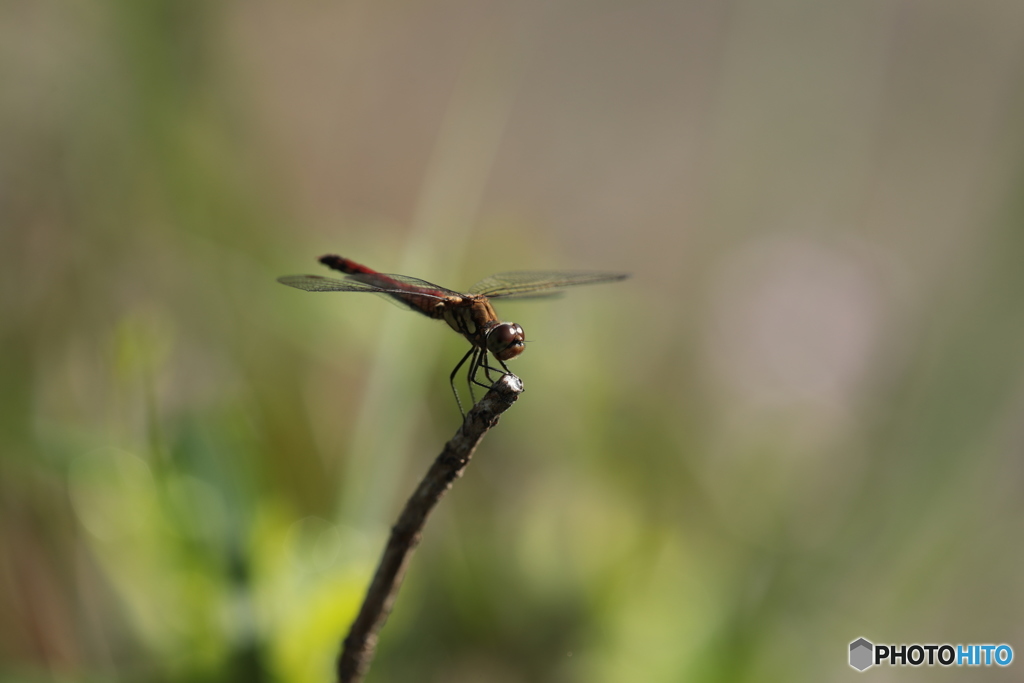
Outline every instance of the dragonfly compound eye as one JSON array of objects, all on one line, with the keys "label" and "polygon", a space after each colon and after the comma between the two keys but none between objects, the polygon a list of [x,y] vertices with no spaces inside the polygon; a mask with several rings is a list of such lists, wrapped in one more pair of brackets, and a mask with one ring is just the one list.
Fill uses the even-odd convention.
[{"label": "dragonfly compound eye", "polygon": [[510,323],[500,323],[487,335],[487,346],[497,359],[503,361],[516,357],[524,350],[524,334],[522,329],[518,324]]}]

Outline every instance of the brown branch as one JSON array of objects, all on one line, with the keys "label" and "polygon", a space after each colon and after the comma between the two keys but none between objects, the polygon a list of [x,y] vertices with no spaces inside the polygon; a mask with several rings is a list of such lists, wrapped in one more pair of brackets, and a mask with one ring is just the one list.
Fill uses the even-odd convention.
[{"label": "brown branch", "polygon": [[392,608],[410,558],[420,540],[426,520],[432,510],[468,465],[475,449],[487,431],[496,425],[500,415],[514,403],[523,389],[521,380],[513,374],[507,374],[497,381],[480,402],[469,411],[462,425],[434,462],[408,501],[392,530],[378,567],[359,612],[350,629],[337,662],[338,683],[357,683],[364,678],[375,652],[379,632]]}]

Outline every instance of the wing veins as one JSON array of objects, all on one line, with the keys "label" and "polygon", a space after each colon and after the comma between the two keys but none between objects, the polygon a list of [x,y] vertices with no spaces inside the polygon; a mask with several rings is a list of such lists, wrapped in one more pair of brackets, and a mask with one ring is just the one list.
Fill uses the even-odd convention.
[{"label": "wing veins", "polygon": [[319,292],[347,291],[352,292],[364,292],[429,298],[439,300],[444,300],[446,296],[419,291],[412,291],[405,289],[381,287],[352,278],[347,278],[343,280],[315,275],[281,276],[276,280],[282,284],[306,291]]},{"label": "wing veins", "polygon": [[609,282],[625,279],[629,274],[604,272],[582,271],[513,271],[493,275],[479,282],[470,289],[470,293],[486,295],[490,298],[543,298],[557,296],[562,292],[556,291],[568,287]]}]

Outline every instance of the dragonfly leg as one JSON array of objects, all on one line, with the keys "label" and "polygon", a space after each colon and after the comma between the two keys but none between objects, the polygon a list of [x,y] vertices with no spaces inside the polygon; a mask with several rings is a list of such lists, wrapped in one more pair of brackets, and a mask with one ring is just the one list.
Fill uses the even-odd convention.
[{"label": "dragonfly leg", "polygon": [[[479,349],[479,355],[474,359],[474,363],[471,365],[468,377],[470,383],[471,389],[473,384],[487,389],[491,389],[492,384],[486,384],[477,380],[477,373],[481,367],[486,368],[487,351],[484,349]],[[489,374],[487,379],[490,380]]]},{"label": "dragonfly leg", "polygon": [[[499,377],[509,372],[506,366],[503,370],[489,365],[489,364],[485,367],[488,372],[488,380],[491,381],[491,378],[489,372],[493,371],[494,372],[499,373]],[[505,365],[503,362],[499,361],[503,366]]]},{"label": "dragonfly leg", "polygon": [[479,357],[480,349],[475,347],[474,347],[467,374],[467,384],[474,406],[475,404],[475,394],[473,388],[473,384],[475,380],[475,375]]},{"label": "dragonfly leg", "polygon": [[493,382],[490,372],[500,372],[502,375],[507,374],[512,374],[505,362],[497,358],[494,359],[501,365],[501,369],[491,366],[485,354],[480,366],[483,367],[487,376],[488,381]]},{"label": "dragonfly leg", "polygon": [[461,403],[461,400],[455,386],[455,377],[459,370],[471,356],[477,351],[476,347],[472,347],[461,359],[450,374],[450,385],[451,387],[461,414],[465,419],[465,412]]},{"label": "dragonfly leg", "polygon": [[494,368],[491,367],[488,358],[487,352],[485,349],[481,361],[481,366],[483,367],[484,371],[487,381],[493,385],[494,380],[491,376],[491,372]]}]

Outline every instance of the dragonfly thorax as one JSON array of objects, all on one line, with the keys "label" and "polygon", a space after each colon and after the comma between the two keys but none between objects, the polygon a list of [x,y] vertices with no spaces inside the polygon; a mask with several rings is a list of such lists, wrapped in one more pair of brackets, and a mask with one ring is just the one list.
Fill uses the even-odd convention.
[{"label": "dragonfly thorax", "polygon": [[496,325],[487,332],[486,341],[487,349],[500,361],[510,360],[522,353],[525,347],[524,341],[525,339],[523,329],[517,323],[501,323]]}]

